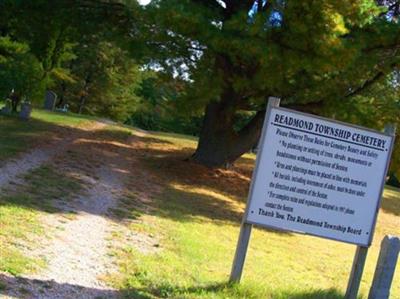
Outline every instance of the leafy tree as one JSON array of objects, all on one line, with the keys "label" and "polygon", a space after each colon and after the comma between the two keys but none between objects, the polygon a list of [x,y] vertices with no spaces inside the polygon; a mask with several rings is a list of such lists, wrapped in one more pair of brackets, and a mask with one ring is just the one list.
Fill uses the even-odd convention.
[{"label": "leafy tree", "polygon": [[[344,105],[354,101],[354,97],[365,92],[376,83],[386,79],[398,63],[398,45],[399,25],[384,14],[384,9],[371,0],[341,1],[326,0],[316,1],[286,1],[282,0],[264,1],[243,1],[153,0],[146,9],[138,31],[142,34],[143,56],[150,63],[171,74],[186,76],[187,82],[183,100],[193,108],[204,109],[204,121],[197,150],[193,157],[195,161],[213,167],[228,165],[257,143],[265,114],[266,102],[269,96],[281,97],[281,105],[303,111],[329,115],[329,107]],[[235,122],[236,115],[243,111],[249,111],[255,116],[240,129]]]},{"label": "leafy tree", "polygon": [[169,78],[161,75],[154,72],[146,73],[146,77],[140,85],[136,92],[140,98],[137,108],[127,122],[128,124],[140,127],[147,130],[164,131],[198,136],[200,130],[202,119],[202,115],[193,113],[182,106],[178,100],[183,82],[177,78]]},{"label": "leafy tree", "polygon": [[[134,93],[136,82],[139,82],[141,73],[138,67],[114,41],[118,39],[117,28],[122,27],[125,19],[126,7],[118,1],[109,1],[105,2],[92,0],[83,1],[67,0],[56,1],[40,0],[35,1],[21,0],[17,1],[9,0],[0,1],[0,35],[9,36],[13,42],[23,44],[25,53],[31,59],[35,60],[35,74],[31,78],[40,79],[36,89],[37,98],[42,100],[45,89],[56,89],[60,96],[59,106],[63,106],[69,96],[69,101],[78,111],[107,116],[120,120],[125,120],[134,109],[136,97]],[[17,75],[22,73],[21,67],[25,60],[20,57],[7,65],[14,68],[8,73]]]},{"label": "leafy tree", "polygon": [[13,89],[21,96],[30,99],[34,98],[41,89],[40,65],[36,58],[30,53],[27,45],[23,43],[12,41],[9,37],[0,37],[0,94],[2,99],[5,99]]},{"label": "leafy tree", "polygon": [[[53,88],[57,81],[72,81],[68,62],[76,58],[74,47],[81,41],[82,36],[104,32],[112,33],[116,23],[123,25],[116,20],[124,13],[125,8],[117,1],[94,1],[62,0],[58,1],[38,0],[34,1],[24,0],[2,0],[0,4],[0,33],[9,36],[15,41],[27,44],[30,52],[39,62],[41,68],[37,70],[40,74],[44,87]],[[102,38],[106,38],[105,33]]]},{"label": "leafy tree", "polygon": [[30,54],[34,56],[40,64],[40,69],[36,69],[40,77],[44,88],[51,87],[56,79],[68,76],[68,70],[61,67],[62,62],[73,58],[71,38],[77,33],[72,21],[77,9],[73,6],[66,6],[66,1],[48,1],[40,0],[38,1],[3,1],[0,5],[0,16],[4,17],[3,22],[8,30],[8,34],[14,40],[28,44]]},{"label": "leafy tree", "polygon": [[70,72],[70,76],[60,81],[56,89],[61,99],[59,107],[66,103],[66,98],[68,98],[68,103],[72,109],[80,113],[84,112],[89,114],[105,116],[121,121],[125,121],[131,114],[134,110],[138,101],[138,97],[135,92],[141,81],[142,73],[137,65],[132,58],[128,56],[126,51],[117,46],[115,43],[105,40],[103,35],[90,35],[82,36],[80,42],[76,44],[74,51],[76,58],[69,62],[65,66]]},{"label": "leafy tree", "polygon": [[[340,106],[333,106],[327,107],[325,113],[329,116],[353,123],[358,123],[365,126],[377,129],[381,129],[388,124],[394,124],[399,130],[400,126],[400,75],[399,71],[396,67],[391,73],[368,88],[367,92],[363,92],[353,97],[351,101],[346,101]],[[400,138],[395,139],[395,150],[392,159],[391,167],[389,173],[400,177]]]}]

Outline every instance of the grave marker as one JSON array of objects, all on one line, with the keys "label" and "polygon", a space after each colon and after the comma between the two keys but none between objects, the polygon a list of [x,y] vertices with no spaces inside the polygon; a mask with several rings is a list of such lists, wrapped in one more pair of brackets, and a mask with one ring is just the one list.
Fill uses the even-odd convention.
[{"label": "grave marker", "polygon": [[32,110],[32,106],[31,104],[27,102],[23,102],[21,105],[21,109],[19,115],[20,118],[24,120],[29,120],[31,115]]},{"label": "grave marker", "polygon": [[49,91],[46,91],[44,106],[44,109],[51,111],[54,111],[57,99],[57,95],[53,92],[48,90]]}]

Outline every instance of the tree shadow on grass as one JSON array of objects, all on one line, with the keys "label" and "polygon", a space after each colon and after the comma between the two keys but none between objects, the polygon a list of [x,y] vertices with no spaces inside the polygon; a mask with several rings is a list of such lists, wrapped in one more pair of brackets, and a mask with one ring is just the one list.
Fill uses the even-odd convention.
[{"label": "tree shadow on grass", "polygon": [[[179,190],[168,188],[164,192],[160,197],[159,200],[160,209],[156,212],[158,216],[169,218],[181,222],[186,222],[203,221],[204,218],[206,222],[212,221],[214,223],[226,224],[227,222],[231,224],[238,224],[241,222],[243,215],[243,209],[238,206],[234,201],[224,201],[217,197],[208,194],[204,195],[188,190]],[[280,235],[292,235],[292,233],[286,231],[264,228],[262,229]]]},{"label": "tree shadow on grass", "polygon": [[[28,186],[18,186],[19,193],[12,196],[0,197],[0,205],[19,205],[52,213],[63,212],[53,207],[54,199],[59,199],[67,204],[74,198],[80,195],[87,183],[79,180],[79,176],[96,178],[98,172],[101,166],[106,166],[122,180],[129,179],[137,174],[141,176],[143,172],[148,171],[151,175],[137,181],[131,186],[133,190],[146,189],[137,196],[150,194],[150,200],[156,198],[161,204],[161,216],[173,218],[179,221],[193,221],[195,216],[212,220],[236,223],[240,223],[242,217],[250,180],[251,169],[243,170],[239,167],[227,170],[221,169],[212,169],[184,160],[192,154],[193,148],[184,148],[169,141],[152,135],[148,136],[133,135],[132,144],[129,143],[131,132],[127,130],[120,130],[113,126],[100,129],[94,133],[77,128],[68,128],[34,119],[34,123],[41,123],[40,128],[34,133],[39,135],[46,134],[44,128],[54,131],[62,130],[63,136],[74,136],[70,142],[76,141],[65,152],[59,154],[59,159],[48,163],[46,168],[42,168],[31,173],[29,180],[25,179]],[[123,166],[105,165],[104,155],[120,155],[127,163]],[[122,220],[130,214],[136,214],[138,218],[141,210],[137,208],[139,200],[132,202],[132,206],[127,206],[128,214],[118,211],[117,220]],[[131,159],[140,160],[140,169],[133,169],[130,165]],[[162,190],[162,194],[156,195],[152,194],[152,190],[157,184]],[[84,205],[84,212],[94,214],[94,210],[89,206]],[[246,161],[242,163],[252,163]]]},{"label": "tree shadow on grass", "polygon": [[[219,222],[237,226],[242,220],[250,180],[249,173],[241,173],[239,169],[228,170],[218,169],[211,169],[185,160],[190,154],[192,149],[180,147],[169,143],[165,144],[163,140],[154,139],[154,136],[145,137],[134,135],[132,148],[125,148],[121,150],[126,152],[122,155],[133,156],[139,161],[140,172],[131,174],[128,188],[130,192],[126,197],[120,200],[120,206],[112,211],[118,220],[139,218],[141,214],[149,214],[171,219],[181,222]],[[142,198],[149,198],[150,209],[146,207],[146,201]],[[284,232],[273,231],[277,234],[289,234]]]},{"label": "tree shadow on grass", "polygon": [[[73,183],[74,179],[69,177],[70,174],[96,175],[99,164],[104,164],[102,157],[102,151],[106,145],[108,152],[121,155],[128,161],[132,157],[139,158],[151,172],[155,181],[148,182],[149,185],[159,183],[161,187],[167,186],[167,193],[173,193],[184,200],[175,204],[187,205],[197,205],[199,208],[191,206],[181,211],[187,214],[187,219],[196,214],[213,219],[227,220],[236,222],[240,221],[242,210],[237,208],[237,203],[242,205],[245,200],[249,183],[249,173],[240,173],[240,168],[233,170],[212,170],[184,160],[192,154],[194,148],[185,148],[161,137],[152,134],[148,136],[134,135],[128,130],[121,130],[115,127],[111,126],[98,130],[94,133],[75,127],[66,127],[62,125],[37,119],[33,119],[28,122],[21,122],[10,117],[6,136],[0,136],[0,142],[5,141],[9,142],[14,151],[21,152],[41,146],[47,147],[49,143],[66,138],[77,141],[73,148],[60,154],[68,164],[73,164],[79,166],[74,169],[61,169],[61,175],[54,172],[52,176],[44,177],[45,172],[39,173],[33,180],[34,190],[24,190],[27,196],[16,196],[8,198],[2,198],[1,204],[21,205],[48,212],[59,212],[51,206],[51,200],[38,204],[37,198],[42,197],[46,199],[61,197],[65,194],[70,194],[72,189],[67,184]],[[195,188],[202,188],[231,198],[231,201],[221,201],[210,195],[198,194],[191,189]],[[124,173],[119,176],[127,177],[139,171],[135,169],[129,169],[123,168]],[[134,142],[141,145],[136,147],[131,147],[126,142],[132,134]],[[79,147],[83,147],[91,152],[83,157]],[[171,186],[172,182],[181,185],[182,189],[176,190]],[[49,164],[50,169],[58,169],[59,165],[52,164],[53,162]],[[171,136],[175,138],[184,138],[181,136]],[[76,194],[81,191],[78,187]],[[90,209],[84,212],[91,213]],[[65,183],[64,189],[61,183]],[[114,168],[112,164],[108,167]]]},{"label": "tree shadow on grass", "polygon": [[[68,127],[32,118],[29,122],[23,122],[13,118],[6,118],[9,123],[5,125],[11,132],[0,126],[0,134],[4,130],[11,134],[0,135],[0,150],[5,146],[4,150],[12,151],[5,161],[1,161],[2,156],[0,154],[0,163],[5,162],[6,167],[0,175],[0,185],[2,192],[0,199],[0,206],[19,206],[50,213],[78,212],[82,211],[92,214],[97,214],[90,205],[81,205],[77,211],[72,201],[86,195],[87,187],[91,184],[90,179],[94,180],[98,179],[98,173],[99,169],[106,167],[122,180],[131,175],[134,170],[128,168],[129,162],[134,150],[129,146],[128,140],[131,135],[129,130],[120,130],[112,126],[93,131],[72,127]],[[21,161],[20,157],[27,157],[23,153],[38,149],[37,154],[43,161],[29,167],[18,175],[8,174],[7,169],[21,169],[17,164]],[[111,163],[105,162],[104,155],[122,155],[127,162],[123,169]],[[151,138],[150,142],[164,145],[170,142]],[[56,147],[59,140],[66,144],[61,147]],[[15,161],[9,161],[11,156]],[[8,142],[9,146],[3,145]]]},{"label": "tree shadow on grass", "polygon": [[62,298],[85,298],[108,299],[123,298],[121,293],[117,290],[110,289],[92,288],[66,283],[59,283],[53,280],[46,280],[32,279],[21,277],[16,277],[0,273],[0,297],[7,296],[11,296],[11,298],[47,299]]},{"label": "tree shadow on grass", "polygon": [[[89,298],[104,299],[119,298],[148,299],[156,297],[161,298],[190,298],[195,295],[208,296],[218,298],[259,298],[259,292],[238,284],[220,283],[215,283],[182,287],[169,284],[165,284],[157,285],[151,284],[147,287],[129,288],[119,291],[120,290],[83,287],[76,284],[60,283],[50,280],[31,279],[22,277],[16,277],[0,273],[0,296],[13,296],[17,298],[43,299],[64,298]],[[326,290],[314,290],[296,291],[284,290],[272,291],[269,298],[280,299],[344,299],[343,293],[335,289],[328,289]]]},{"label": "tree shadow on grass", "polygon": [[[241,222],[245,207],[252,169],[243,169],[242,166],[229,169],[211,169],[187,160],[193,149],[173,146],[164,148],[147,144],[147,137],[135,137],[136,142],[148,145],[146,150],[140,154],[143,167],[149,169],[154,177],[154,181],[158,182],[163,188],[162,194],[153,195],[157,202],[157,216],[173,219],[182,222],[204,221],[222,222],[236,225]],[[269,230],[281,234],[290,234],[282,231]],[[253,163],[253,160],[249,159],[241,163]]]},{"label": "tree shadow on grass", "polygon": [[[104,129],[98,130],[96,132],[96,138],[99,139],[106,141],[126,141],[128,137],[134,136],[136,138],[140,138],[135,135],[134,134],[130,129],[134,129],[132,128],[121,129],[121,127],[111,126]],[[172,145],[173,143],[167,140],[155,138],[150,136],[142,137],[141,138],[145,138],[146,142],[151,143],[153,143],[163,145]]]},{"label": "tree shadow on grass", "polygon": [[235,202],[222,201],[210,195],[205,195],[193,192],[182,190],[178,190],[171,188],[167,188],[159,199],[160,205],[160,216],[165,217],[172,218],[175,220],[183,222],[188,221],[193,221],[193,218],[199,216],[208,220],[239,223],[241,220],[243,215],[243,211],[233,204]]},{"label": "tree shadow on grass", "polygon": [[186,185],[188,189],[193,188],[203,188],[229,196],[233,199],[243,203],[246,200],[251,178],[251,170],[243,170],[239,168],[223,169],[211,169],[193,162],[188,159],[193,152],[191,148],[179,149],[171,149],[165,150],[161,149],[147,148],[146,153],[141,159],[147,167],[167,185],[173,182]]},{"label": "tree shadow on grass", "polygon": [[[152,286],[148,288],[136,288],[126,289],[122,291],[123,298],[134,298],[145,299],[154,298],[153,296],[164,298],[191,298],[195,295],[200,295],[203,297],[209,296],[213,298],[260,298],[260,294],[257,290],[253,290],[246,287],[242,287],[238,284],[222,283],[216,283],[214,284],[202,285],[187,287],[179,287],[171,285]],[[336,289],[331,288],[331,289],[324,290],[286,291],[273,291],[265,298],[282,299],[343,299],[344,297],[343,293]]]}]

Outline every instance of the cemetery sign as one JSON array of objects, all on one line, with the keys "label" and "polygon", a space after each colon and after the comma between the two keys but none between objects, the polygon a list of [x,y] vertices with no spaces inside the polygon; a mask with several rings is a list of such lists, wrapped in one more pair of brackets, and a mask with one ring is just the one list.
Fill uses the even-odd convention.
[{"label": "cemetery sign", "polygon": [[389,125],[385,127],[385,133],[279,107],[280,99],[270,97],[265,119],[245,213],[242,222],[229,282],[240,282],[253,225],[307,234],[357,245],[357,248],[345,298],[356,298],[360,283],[368,248],[372,240],[384,185],[394,142],[395,128]]},{"label": "cemetery sign", "polygon": [[393,136],[366,129],[276,107],[271,109],[266,127],[258,169],[253,182],[253,191],[249,201],[246,222],[263,226],[309,234],[364,246],[370,245],[372,237],[393,140]]}]

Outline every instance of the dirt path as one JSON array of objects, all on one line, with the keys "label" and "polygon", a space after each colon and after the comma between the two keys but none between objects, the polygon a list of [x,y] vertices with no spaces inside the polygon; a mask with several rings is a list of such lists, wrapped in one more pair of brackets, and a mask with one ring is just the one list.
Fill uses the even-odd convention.
[{"label": "dirt path", "polygon": [[[3,176],[2,181],[4,185],[11,179],[15,180],[16,176],[36,167],[46,161],[58,167],[63,167],[61,161],[65,160],[66,171],[80,171],[88,190],[84,195],[65,206],[60,204],[60,213],[46,215],[43,220],[48,229],[55,232],[48,244],[39,248],[39,252],[31,253],[35,256],[39,255],[45,257],[47,261],[47,268],[39,274],[16,277],[0,272],[0,279],[6,286],[6,291],[0,291],[0,298],[27,298],[31,299],[76,298],[119,298],[119,292],[109,287],[103,282],[102,277],[116,271],[113,260],[109,255],[113,232],[127,232],[126,227],[109,218],[109,210],[117,205],[118,198],[123,190],[123,174],[130,172],[130,167],[126,160],[127,145],[121,144],[117,145],[111,141],[104,141],[99,137],[92,136],[92,138],[82,138],[70,142],[68,149],[79,153],[82,161],[72,161],[62,155],[57,155],[61,149],[59,145],[55,148],[44,150],[36,150],[19,161],[26,161],[27,165],[12,168],[11,175]],[[74,216],[71,220],[66,221],[62,214],[63,210],[69,213],[73,212]],[[83,171],[80,164],[85,164],[88,168]],[[101,164],[100,168],[90,164]],[[100,123],[98,128],[104,127]],[[88,176],[88,169],[92,174]]]},{"label": "dirt path", "polygon": [[50,260],[48,268],[46,272],[34,278],[48,280],[56,278],[57,283],[65,283],[76,284],[84,287],[107,288],[104,284],[98,281],[97,277],[103,276],[107,274],[107,261],[102,259],[107,256],[107,238],[110,232],[110,228],[112,224],[105,216],[108,210],[116,205],[116,200],[114,196],[121,188],[116,176],[105,167],[99,171],[99,179],[87,195],[79,200],[75,207],[72,207],[74,212],[78,213],[75,219],[65,224],[62,228],[61,232],[51,246],[46,250],[45,254]]},{"label": "dirt path", "polygon": [[[105,166],[98,173],[99,179],[88,194],[76,201],[74,205],[70,206],[77,215],[74,219],[63,224],[52,221],[56,225],[61,226],[51,244],[40,253],[48,259],[48,267],[41,273],[34,275],[29,275],[15,280],[10,276],[7,282],[9,290],[7,294],[8,298],[39,298],[43,299],[64,298],[118,298],[118,292],[105,284],[100,278],[116,270],[111,258],[107,255],[109,244],[108,238],[112,232],[113,223],[106,216],[108,210],[116,205],[115,195],[121,190],[121,186],[115,173]],[[21,286],[23,290],[21,295]]]}]

